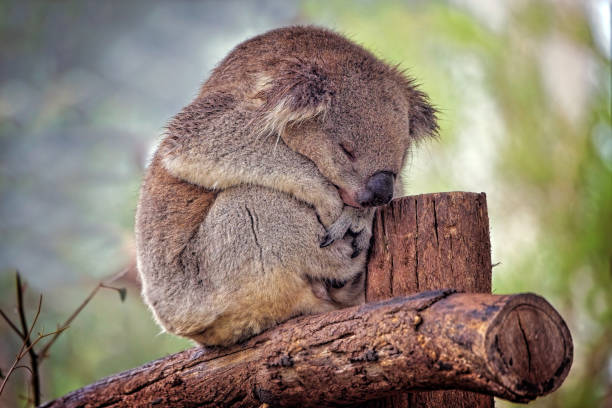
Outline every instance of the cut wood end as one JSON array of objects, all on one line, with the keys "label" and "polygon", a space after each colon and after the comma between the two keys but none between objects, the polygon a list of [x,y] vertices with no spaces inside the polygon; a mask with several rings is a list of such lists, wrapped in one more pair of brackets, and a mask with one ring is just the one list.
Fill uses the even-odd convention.
[{"label": "cut wood end", "polygon": [[517,396],[517,400],[529,400],[550,393],[560,386],[568,374],[573,358],[573,345],[570,333],[564,321],[554,308],[542,297],[532,294],[520,294],[515,296],[500,312],[491,326],[486,336],[486,345],[490,363],[489,369],[508,390]]}]

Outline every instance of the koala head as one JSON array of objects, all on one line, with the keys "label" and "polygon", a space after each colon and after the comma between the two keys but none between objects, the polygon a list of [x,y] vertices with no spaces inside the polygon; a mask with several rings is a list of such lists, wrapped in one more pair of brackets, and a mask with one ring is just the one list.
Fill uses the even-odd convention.
[{"label": "koala head", "polygon": [[337,187],[344,202],[355,207],[379,206],[390,201],[410,147],[416,140],[437,133],[436,110],[429,104],[427,96],[417,89],[413,82],[395,67],[389,66],[361,47],[331,31],[314,27],[288,27],[263,34],[238,46],[217,69],[216,86],[241,86],[245,82],[250,84],[250,90],[243,92],[256,102],[259,124],[257,132],[275,135],[290,148],[313,161],[324,176]]},{"label": "koala head", "polygon": [[264,101],[260,109],[264,119],[263,129],[277,134],[290,148],[312,160],[327,179],[337,186],[344,203],[356,207],[378,206],[388,203],[392,198],[395,185],[412,143],[421,138],[437,134],[436,111],[429,103],[428,98],[403,73],[379,60],[367,51],[337,34],[326,30],[311,28],[302,28],[305,32],[299,33],[300,28],[293,28],[293,53],[274,56],[256,78],[257,98]]},{"label": "koala head", "polygon": [[314,63],[296,62],[292,75],[293,85],[285,85],[286,92],[276,94],[277,104],[271,111],[274,119],[286,123],[278,130],[281,138],[290,148],[313,161],[325,177],[338,187],[341,197],[346,204],[356,207],[378,206],[388,203],[392,198],[395,185],[412,143],[418,139],[436,132],[435,110],[429,104],[426,97],[398,72],[381,64],[348,73],[328,73]]}]

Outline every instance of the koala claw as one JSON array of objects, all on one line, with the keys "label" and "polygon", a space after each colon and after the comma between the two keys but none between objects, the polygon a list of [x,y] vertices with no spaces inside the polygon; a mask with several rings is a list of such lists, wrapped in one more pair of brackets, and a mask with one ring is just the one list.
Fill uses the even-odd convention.
[{"label": "koala claw", "polygon": [[323,248],[328,246],[332,244],[335,240],[329,233],[326,233],[321,243],[320,244],[320,248]]},{"label": "koala claw", "polygon": [[335,222],[328,228],[326,233],[320,245],[321,248],[331,245],[335,241],[343,238],[353,223],[351,214],[345,210]]},{"label": "koala claw", "polygon": [[350,258],[355,258],[362,252],[369,248],[371,235],[363,230],[356,234],[352,242],[352,246],[354,250]]},{"label": "koala claw", "polygon": [[335,289],[339,289],[345,286],[347,282],[348,281],[338,280],[340,279],[326,278],[328,279],[324,279],[324,282],[327,287],[330,287]]}]

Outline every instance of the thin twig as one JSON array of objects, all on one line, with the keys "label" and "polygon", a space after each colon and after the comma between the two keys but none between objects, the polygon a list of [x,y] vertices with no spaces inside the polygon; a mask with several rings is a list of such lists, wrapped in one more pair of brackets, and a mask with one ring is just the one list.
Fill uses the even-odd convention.
[{"label": "thin twig", "polygon": [[[23,289],[19,272],[17,272],[16,277],[17,293],[18,311],[20,319],[22,332],[28,334],[24,339],[25,343],[28,348],[28,352],[30,359],[30,366],[32,371],[31,382],[35,406],[40,405],[41,392],[40,391],[40,380],[39,373],[38,356],[33,347],[31,347],[30,331],[28,331],[28,327],[25,315],[25,310],[23,298]],[[35,323],[34,321],[31,328],[33,329]],[[42,303],[42,294],[40,300]],[[40,306],[38,312],[40,314]]]},{"label": "thin twig", "polygon": [[126,289],[124,288],[120,288],[113,286],[108,285],[102,282],[101,281],[100,286],[103,288],[113,290],[117,292],[120,296],[122,302],[123,301],[126,295]]},{"label": "thin twig", "polygon": [[14,372],[15,371],[21,368],[25,369],[30,372],[31,375],[32,373],[32,371],[30,367],[26,365],[19,365],[14,368]]},{"label": "thin twig", "polygon": [[85,307],[93,298],[100,289],[101,288],[111,289],[116,291],[120,293],[122,289],[112,286],[108,285],[103,282],[99,282],[98,284],[79,306],[68,318],[60,327],[62,331],[58,331],[56,335],[52,337],[39,353],[39,360],[41,361],[48,357],[48,351],[57,339],[63,330],[67,328]]},{"label": "thin twig", "polygon": [[[25,289],[18,271],[16,275],[17,297],[17,308],[22,328],[21,331],[1,309],[0,314],[7,323],[19,336],[23,341],[15,360],[2,380],[0,387],[0,393],[1,395],[9,378],[13,372],[20,368],[25,368],[30,372],[33,395],[33,402],[35,406],[40,405],[40,397],[41,399],[39,368],[40,364],[49,354],[49,350],[61,333],[69,327],[72,322],[93,298],[101,288],[111,289],[118,292],[122,300],[125,298],[125,289],[108,285],[103,282],[99,282],[74,312],[69,316],[65,322],[54,331],[46,334],[39,334],[37,338],[32,342],[31,335],[40,315],[42,300],[42,294],[40,297],[36,313],[31,326],[29,328],[26,320],[23,296]],[[43,339],[50,336],[53,336],[44,346],[40,352],[36,353],[33,347]],[[30,357],[30,366],[21,365],[17,365],[27,353]]]},{"label": "thin twig", "polygon": [[16,368],[19,362],[29,351],[33,347],[41,340],[49,336],[54,335],[66,329],[62,328],[55,331],[45,334],[41,334],[33,341],[29,347],[25,348],[25,341],[22,345],[21,349],[7,373],[0,386],[0,395],[1,395],[9,378]]},{"label": "thin twig", "polygon": [[[40,333],[34,342],[33,341],[31,347],[35,346],[39,341],[49,336],[54,335],[65,330],[65,328],[61,328],[52,332],[41,334]],[[28,351],[28,349],[26,349],[22,354],[21,358],[22,358],[26,355],[24,353]]]},{"label": "thin twig", "polygon": [[60,335],[72,322],[83,309],[91,300],[103,285],[101,281],[85,299],[81,304],[68,318],[59,328],[55,335],[48,341],[42,349],[39,354],[41,361],[48,357],[48,352],[50,348]]},{"label": "thin twig", "polygon": [[24,335],[21,331],[10,319],[4,312],[5,311],[0,310],[0,314],[11,328],[15,331],[22,340],[24,340]]},{"label": "thin twig", "polygon": [[[10,376],[19,362],[32,347],[40,340],[40,336],[36,341],[31,343],[28,341],[31,337],[31,334],[40,314],[42,303],[42,295],[41,293],[39,300],[36,314],[35,314],[32,325],[25,335],[25,339],[23,341],[19,351],[14,362],[10,368],[2,382],[0,389],[0,396]],[[20,279],[17,280],[18,286],[18,292],[20,292],[21,286]]]}]

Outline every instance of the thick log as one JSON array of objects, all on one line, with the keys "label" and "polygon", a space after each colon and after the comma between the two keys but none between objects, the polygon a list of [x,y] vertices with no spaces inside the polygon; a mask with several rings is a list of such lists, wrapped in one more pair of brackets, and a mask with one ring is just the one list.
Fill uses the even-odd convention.
[{"label": "thick log", "polygon": [[[378,210],[373,227],[374,238],[368,266],[366,290],[366,298],[368,302],[408,295],[422,291],[450,288],[465,292],[491,293],[491,265],[489,227],[485,193],[452,192],[419,195],[401,198]],[[423,393],[404,393],[382,400],[368,402],[364,407],[393,408],[439,407],[445,406],[491,408],[494,404],[491,396],[461,391],[438,391]]]},{"label": "thick log", "polygon": [[533,294],[499,296],[487,294],[465,294],[448,291],[436,291],[364,305],[320,315],[309,316],[291,320],[240,345],[225,349],[194,348],[107,378],[48,403],[44,407],[163,406],[246,407],[263,405],[316,407],[356,403],[393,394],[401,390],[462,389],[491,394],[513,401],[524,402],[557,389],[567,374],[572,360],[572,344],[569,332],[563,320],[545,300]]}]

